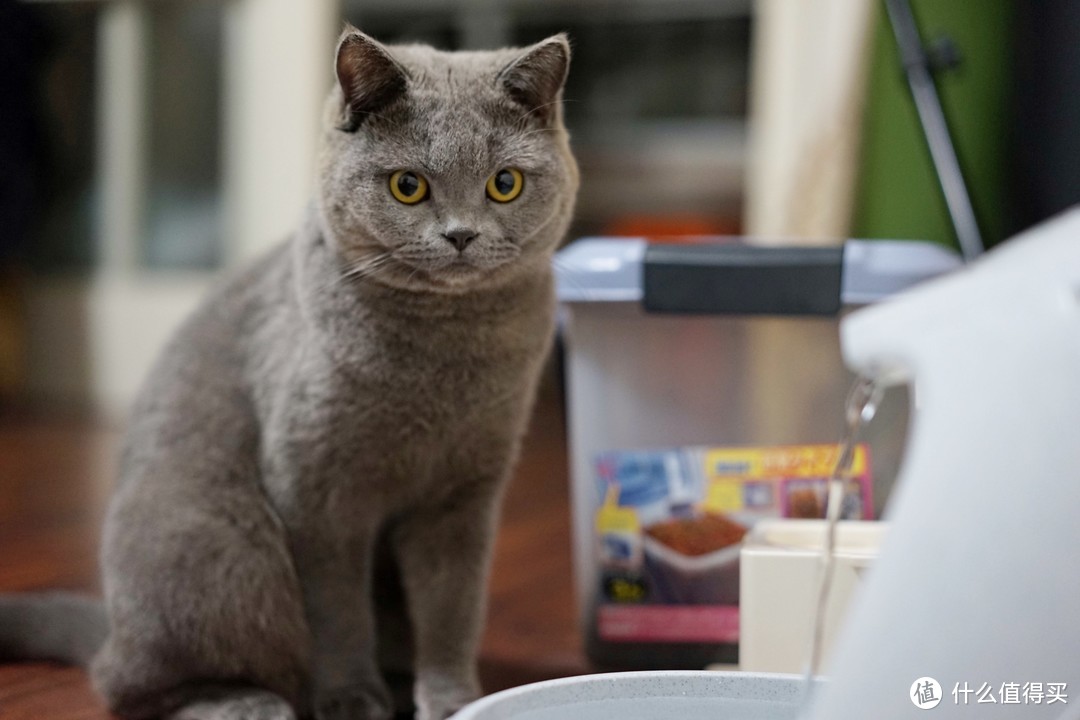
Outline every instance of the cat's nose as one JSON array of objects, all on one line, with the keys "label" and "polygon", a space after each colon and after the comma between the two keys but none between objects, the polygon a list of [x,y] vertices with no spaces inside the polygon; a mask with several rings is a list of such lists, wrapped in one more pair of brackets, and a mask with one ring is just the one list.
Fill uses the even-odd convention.
[{"label": "cat's nose", "polygon": [[477,236],[478,233],[472,229],[467,227],[456,227],[441,235],[442,237],[453,245],[460,252],[464,250]]}]

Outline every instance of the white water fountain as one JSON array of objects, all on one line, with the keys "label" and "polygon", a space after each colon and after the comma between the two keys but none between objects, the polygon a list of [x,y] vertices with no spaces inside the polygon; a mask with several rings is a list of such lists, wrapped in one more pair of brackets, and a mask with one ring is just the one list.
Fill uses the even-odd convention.
[{"label": "white water fountain", "polygon": [[1077,694],[1073,704],[1080,706],[1080,528],[1075,512],[1080,506],[1080,210],[1074,210],[1026,233],[961,272],[850,316],[842,325],[841,341],[846,365],[887,383],[910,382],[914,388],[915,410],[897,488],[890,505],[891,530],[840,641],[831,667],[833,678],[821,694],[812,716],[834,720],[898,717],[919,711],[907,696],[915,680],[931,676],[943,687],[936,715],[964,713],[978,699],[964,691],[990,687],[998,703],[982,702],[977,717],[1059,717],[1067,704],[1003,703],[1001,697],[1026,683],[1069,684]]}]

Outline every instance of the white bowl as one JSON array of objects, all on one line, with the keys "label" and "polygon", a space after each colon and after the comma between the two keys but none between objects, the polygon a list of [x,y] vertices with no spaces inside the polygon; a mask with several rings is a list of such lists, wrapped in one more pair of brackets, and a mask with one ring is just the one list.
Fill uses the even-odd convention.
[{"label": "white bowl", "polygon": [[736,718],[740,720],[792,720],[796,718],[805,690],[804,678],[797,675],[699,671],[649,671],[589,675],[553,680],[509,689],[478,700],[459,711],[451,720],[719,720],[723,718]]}]

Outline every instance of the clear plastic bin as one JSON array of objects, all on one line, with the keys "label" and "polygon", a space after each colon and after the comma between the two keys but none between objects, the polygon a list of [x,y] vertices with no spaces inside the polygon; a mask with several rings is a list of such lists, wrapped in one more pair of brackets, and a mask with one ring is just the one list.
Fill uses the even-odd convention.
[{"label": "clear plastic bin", "polygon": [[[597,635],[595,616],[599,597],[593,521],[604,497],[597,487],[594,462],[602,452],[692,446],[761,446],[836,443],[842,430],[842,405],[852,379],[839,357],[838,320],[849,308],[876,301],[961,265],[958,256],[939,245],[910,241],[850,241],[836,248],[763,248],[731,242],[674,246],[629,239],[585,239],[568,246],[557,255],[557,278],[566,351],[575,569],[580,614],[590,657],[602,668],[700,668],[711,662],[734,662],[738,649],[731,644],[606,642]],[[907,390],[890,390],[864,436],[872,449],[874,517],[879,517],[899,464],[907,427]]]}]

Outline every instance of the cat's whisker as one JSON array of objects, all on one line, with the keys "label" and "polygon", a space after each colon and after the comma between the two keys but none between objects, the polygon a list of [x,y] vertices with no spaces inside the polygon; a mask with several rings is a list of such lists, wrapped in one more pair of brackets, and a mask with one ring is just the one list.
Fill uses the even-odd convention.
[{"label": "cat's whisker", "polygon": [[520,125],[524,124],[533,113],[548,107],[574,102],[574,100],[560,98],[547,103],[544,103],[533,107],[518,117],[515,122]]},{"label": "cat's whisker", "polygon": [[388,262],[389,256],[380,256],[370,261],[356,265],[350,268],[340,276],[339,281],[346,281],[361,278],[371,274],[376,271]]},{"label": "cat's whisker", "polygon": [[554,129],[547,127],[543,127],[539,128],[534,128],[534,129],[522,132],[519,136],[519,139],[523,140],[530,137],[534,135],[551,133]]},{"label": "cat's whisker", "polygon": [[366,271],[385,264],[392,259],[391,253],[382,253],[363,263],[358,263],[352,266],[344,273],[344,277],[349,277]]},{"label": "cat's whisker", "polygon": [[413,269],[407,277],[405,281],[405,286],[406,284],[406,288],[418,272],[419,272],[420,268],[418,266],[413,268]]},{"label": "cat's whisker", "polygon": [[507,403],[516,401],[520,395],[519,389],[511,389],[491,399],[487,404],[473,408],[465,418],[470,418],[483,415],[496,409],[501,407]]},{"label": "cat's whisker", "polygon": [[493,250],[483,256],[483,259],[489,259],[499,261],[508,261],[519,257],[521,253],[520,249],[515,246],[509,246]]},{"label": "cat's whisker", "polygon": [[519,245],[529,241],[545,228],[549,224],[561,214],[562,210],[557,204],[552,213],[546,218],[534,229],[519,241]]},{"label": "cat's whisker", "polygon": [[392,259],[389,255],[371,263],[361,268],[357,268],[343,276],[342,280],[347,281],[357,281],[364,278],[371,277],[375,275],[391,263]]},{"label": "cat's whisker", "polygon": [[358,280],[372,275],[387,265],[393,258],[390,252],[380,252],[374,256],[348,266],[345,271],[336,276],[329,282],[317,289],[319,293],[325,292],[343,283]]}]

